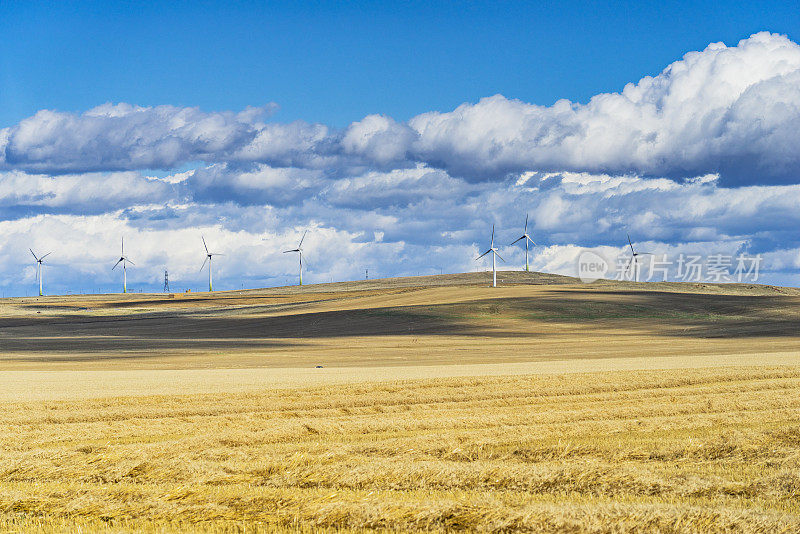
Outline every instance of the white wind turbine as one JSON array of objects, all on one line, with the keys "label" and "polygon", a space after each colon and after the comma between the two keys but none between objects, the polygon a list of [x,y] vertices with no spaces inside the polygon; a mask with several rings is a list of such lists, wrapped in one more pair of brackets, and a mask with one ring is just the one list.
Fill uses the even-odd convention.
[{"label": "white wind turbine", "polygon": [[490,253],[493,253],[492,259],[493,281],[493,287],[497,287],[496,268],[496,258],[500,258],[504,262],[506,261],[499,255],[498,250],[494,245],[494,224],[492,230],[491,244],[489,249],[478,257],[476,261]]},{"label": "white wind turbine", "polygon": [[631,259],[626,268],[625,271],[626,275],[632,264],[634,267],[634,281],[638,283],[638,270],[639,272],[638,263],[638,256],[643,255],[651,255],[651,253],[639,253],[635,252],[634,248],[631,241],[629,234],[627,234],[630,250],[631,248],[632,255]]},{"label": "white wind turbine", "polygon": [[509,245],[513,245],[522,240],[525,240],[525,260],[526,258],[525,267],[525,271],[528,272],[529,270],[529,263],[528,259],[529,249],[529,243],[536,246],[536,244],[530,237],[527,232],[528,220],[528,214],[526,214],[526,219],[525,224],[524,231],[523,235]]},{"label": "white wind turbine", "polygon": [[112,269],[113,271],[121,262],[123,266],[123,293],[127,293],[126,270],[127,263],[130,263],[132,265],[136,265],[132,261],[127,258],[124,253],[124,236],[121,242],[121,256],[117,262]]},{"label": "white wind turbine", "polygon": [[43,261],[47,256],[51,254],[51,252],[49,252],[40,258],[36,256],[32,249],[28,249],[32,252],[31,253],[35,259],[37,264],[37,269],[36,276],[38,281],[39,291],[39,296],[43,296],[43,284],[42,280],[43,270]]},{"label": "white wind turbine", "polygon": [[302,244],[306,235],[308,230],[306,230],[303,235],[297,248],[289,250],[284,251],[283,253],[287,253],[296,252],[299,254],[299,285],[301,286],[303,285],[302,274],[303,265],[302,256],[303,251],[302,248]]},{"label": "white wind turbine", "polygon": [[203,236],[201,236],[204,246],[206,254],[206,257],[200,270],[201,272],[205,266],[206,262],[208,262],[209,268],[209,292],[213,292],[212,256],[224,255],[220,253],[210,253],[207,246]]}]

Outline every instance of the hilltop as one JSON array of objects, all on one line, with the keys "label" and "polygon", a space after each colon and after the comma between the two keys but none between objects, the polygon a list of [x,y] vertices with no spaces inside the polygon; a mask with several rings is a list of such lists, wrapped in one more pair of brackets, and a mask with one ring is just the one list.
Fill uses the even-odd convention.
[{"label": "hilltop", "polygon": [[539,273],[501,272],[501,287],[488,287],[490,273],[398,278],[214,293],[99,295],[7,299],[0,303],[0,369],[158,369],[271,367],[423,365],[489,363],[651,356],[756,354],[800,349],[800,293],[797,289],[747,284],[691,284],[600,281],[584,285],[572,278]]}]

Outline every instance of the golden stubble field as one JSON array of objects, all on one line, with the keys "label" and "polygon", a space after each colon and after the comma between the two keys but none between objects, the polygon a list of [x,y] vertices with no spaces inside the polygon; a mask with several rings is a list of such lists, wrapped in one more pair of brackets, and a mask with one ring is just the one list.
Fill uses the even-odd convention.
[{"label": "golden stubble field", "polygon": [[659,370],[544,376],[457,378],[343,385],[237,394],[137,397],[4,405],[0,422],[0,527],[14,531],[263,531],[305,529],[367,529],[586,532],[799,532],[800,526],[800,367]]},{"label": "golden stubble field", "polygon": [[485,288],[480,274],[414,279],[176,297],[145,295],[10,299],[0,302],[0,531],[74,532],[459,530],[555,532],[799,532],[800,525],[800,299],[796,290],[773,287],[613,283],[580,285],[569,279],[503,272],[507,288]]}]

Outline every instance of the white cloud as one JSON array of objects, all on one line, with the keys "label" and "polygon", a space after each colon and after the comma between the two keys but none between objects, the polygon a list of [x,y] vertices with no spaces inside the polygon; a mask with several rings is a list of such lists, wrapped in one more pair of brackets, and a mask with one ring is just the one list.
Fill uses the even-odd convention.
[{"label": "white cloud", "polygon": [[179,108],[171,106],[139,107],[126,104],[104,104],[79,115],[71,113],[43,110],[13,126],[0,131],[0,161],[6,168],[55,173],[140,169],[149,168],[168,169],[190,160],[218,160],[251,141],[256,135],[256,124],[249,122],[258,115],[252,107],[239,114],[229,112],[205,113],[195,108]]},{"label": "white cloud", "polygon": [[174,198],[174,192],[170,185],[161,181],[147,179],[134,172],[90,173],[78,175],[65,175],[56,177],[40,174],[29,174],[19,171],[0,172],[0,208],[11,210],[33,209],[39,211],[57,210],[62,212],[101,213],[140,203],[157,202],[167,202]]},{"label": "white cloud", "polygon": [[620,92],[597,94],[586,105],[562,100],[551,106],[540,106],[496,95],[462,105],[452,111],[423,113],[402,124],[385,115],[370,115],[340,131],[321,124],[262,122],[259,117],[273,108],[250,108],[240,113],[226,112],[206,113],[194,108],[163,106],[147,108],[124,104],[100,106],[80,115],[44,110],[16,125],[0,131],[0,168],[52,173],[146,169],[170,169],[191,161],[239,163],[250,162],[323,170],[335,177],[372,170],[388,171],[422,164],[474,182],[501,180],[507,173],[544,172],[581,172],[688,178],[715,173],[725,185],[795,183],[800,177],[800,47],[784,36],[761,32],[731,47],[715,42],[702,51],[689,53],[657,74],[626,85]]},{"label": "white cloud", "polygon": [[414,168],[406,169],[397,169],[387,172],[374,171],[350,178],[344,178],[332,181],[324,191],[325,198],[334,206],[360,208],[367,206],[371,208],[406,205],[432,198],[439,199],[451,199],[457,196],[462,196],[473,188],[459,180],[453,178],[444,172],[419,165]]},{"label": "white cloud", "polygon": [[231,158],[240,161],[254,161],[267,163],[277,166],[295,166],[319,169],[340,164],[337,156],[338,148],[332,136],[330,128],[321,124],[310,124],[300,121],[287,124],[272,123],[264,125],[256,132],[253,139],[240,147]]},{"label": "white cloud", "polygon": [[341,141],[342,147],[346,153],[364,156],[370,161],[380,165],[384,165],[393,162],[402,162],[406,159],[408,150],[418,135],[407,125],[398,123],[389,117],[382,115],[369,115],[359,122],[352,123],[346,131]]},{"label": "white cloud", "polygon": [[412,151],[418,159],[438,162],[453,173],[477,180],[524,170],[610,172],[685,177],[718,171],[726,184],[797,181],[798,177],[800,140],[796,134],[800,125],[800,47],[783,36],[759,33],[731,48],[715,42],[701,52],[691,52],[654,77],[646,77],[635,84],[629,84],[619,93],[599,94],[583,105],[562,100],[550,107],[532,105],[498,95],[482,99],[478,104],[465,104],[448,113],[432,112],[413,118],[409,124],[420,136]]},{"label": "white cloud", "polygon": [[[305,228],[272,228],[265,232],[228,229],[218,224],[163,229],[134,227],[118,212],[94,216],[59,215],[41,216],[0,222],[0,232],[3,236],[0,252],[8,260],[0,274],[0,285],[15,287],[20,281],[16,273],[25,272],[33,260],[27,250],[30,245],[40,253],[52,252],[47,261],[47,286],[50,291],[93,291],[99,288],[115,289],[121,282],[121,273],[111,270],[119,255],[120,238],[125,236],[125,252],[135,263],[128,271],[129,287],[134,291],[141,288],[152,291],[163,281],[164,270],[168,268],[174,289],[205,289],[208,271],[199,271],[204,259],[203,235],[211,250],[226,254],[214,259],[214,275],[220,289],[238,289],[241,283],[247,287],[295,283],[297,272],[296,257],[281,252],[296,245]],[[373,263],[384,264],[402,248],[403,244],[393,243],[378,246],[359,241],[358,236],[345,231],[313,225],[303,246],[308,249],[305,279],[310,282],[358,278],[363,271],[361,265]],[[28,275],[23,281],[31,282]]]},{"label": "white cloud", "polygon": [[[219,288],[254,287],[296,282],[296,259],[281,252],[294,246],[306,228],[311,229],[304,245],[308,258],[306,282],[361,278],[368,267],[372,277],[426,273],[470,271],[486,267],[475,259],[477,250],[486,248],[492,223],[497,225],[496,239],[507,262],[502,268],[519,269],[524,263],[524,248],[507,245],[520,234],[526,212],[530,213],[530,233],[539,246],[531,250],[533,268],[573,275],[575,258],[582,248],[623,252],[628,231],[643,251],[675,253],[698,250],[721,252],[740,250],[766,254],[765,267],[772,281],[786,279],[794,264],[785,258],[800,251],[800,238],[794,234],[800,218],[795,206],[800,202],[800,186],[772,186],[731,189],[719,187],[714,181],[698,180],[683,184],[666,180],[565,173],[556,186],[543,190],[518,186],[513,179],[497,184],[470,185],[436,170],[417,168],[386,173],[367,173],[348,182],[332,181],[312,197],[273,204],[244,201],[181,201],[176,191],[168,206],[151,202],[153,197],[144,193],[129,206],[92,215],[45,206],[49,214],[32,216],[22,215],[0,222],[0,255],[10,259],[0,267],[0,284],[7,288],[20,287],[19,273],[29,266],[27,247],[53,252],[51,259],[56,265],[48,275],[49,289],[117,288],[117,273],[109,271],[117,255],[119,238],[126,235],[126,249],[137,264],[130,272],[131,287],[158,290],[166,267],[175,284],[202,290],[206,274],[198,272],[203,257],[200,236],[204,234],[211,247],[227,254],[214,264]],[[240,180],[254,191],[292,190],[295,174],[315,171],[264,168],[253,177],[246,171]],[[106,186],[102,176],[85,182],[82,194],[89,198]],[[246,195],[235,172],[221,175],[232,180],[228,196]],[[165,187],[173,185],[120,172],[117,178]],[[374,178],[377,190],[388,190],[386,198],[376,202],[374,190],[351,185],[368,184]],[[430,173],[436,178],[431,191],[412,188]],[[340,205],[342,194],[355,200],[351,203]],[[46,180],[73,182],[68,175]],[[410,202],[405,189],[418,198]],[[76,201],[63,197],[67,206]],[[224,180],[216,185],[224,191]]]},{"label": "white cloud", "polygon": [[281,205],[297,203],[314,195],[327,183],[321,171],[291,167],[275,168],[261,164],[241,169],[224,164],[216,164],[203,169],[196,170],[184,183],[193,198],[201,202],[215,202],[234,201],[240,204],[260,204]]}]

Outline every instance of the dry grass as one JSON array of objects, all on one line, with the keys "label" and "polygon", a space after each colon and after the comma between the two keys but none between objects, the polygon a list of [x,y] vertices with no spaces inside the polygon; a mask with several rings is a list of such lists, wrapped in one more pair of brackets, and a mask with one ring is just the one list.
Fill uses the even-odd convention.
[{"label": "dry grass", "polygon": [[[520,272],[502,274],[505,286],[494,289],[477,284],[487,273],[321,285],[310,287],[196,294],[177,300],[164,295],[114,295],[54,297],[0,300],[0,370],[57,370],[253,368],[375,367],[525,362],[584,359],[702,355],[758,355],[768,353],[800,353],[800,290],[765,286],[607,282],[592,284],[566,284],[572,279]],[[431,286],[408,286],[423,280],[431,281]]]},{"label": "dry grass", "polygon": [[0,529],[13,531],[156,532],[183,530],[218,532],[267,532],[277,530],[450,530],[578,532],[800,532],[800,366],[599,373],[548,376],[478,377],[344,385],[238,394],[138,397],[95,400],[3,404],[0,419]]}]

